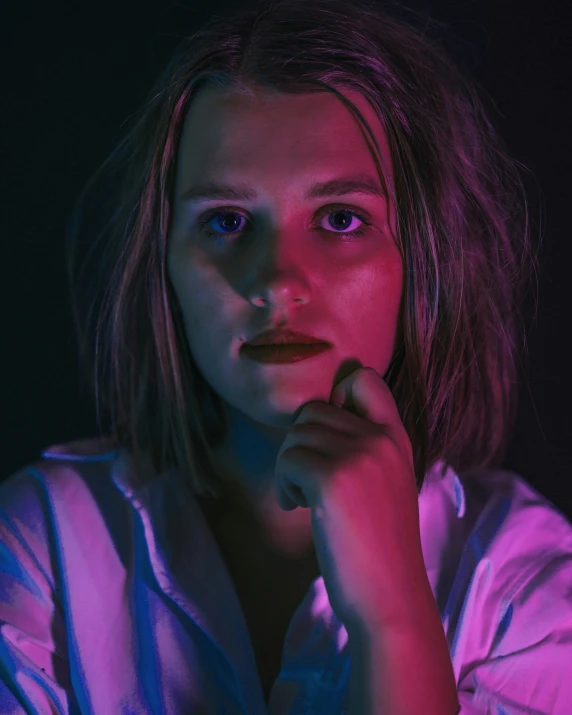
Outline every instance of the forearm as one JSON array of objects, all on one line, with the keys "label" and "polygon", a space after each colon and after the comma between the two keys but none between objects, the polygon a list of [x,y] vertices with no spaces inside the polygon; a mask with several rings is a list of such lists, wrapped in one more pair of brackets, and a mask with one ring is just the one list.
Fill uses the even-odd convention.
[{"label": "forearm", "polygon": [[349,691],[349,715],[456,715],[460,711],[454,673],[447,642],[436,604],[433,600],[418,611],[417,625],[411,624],[402,628],[370,628],[348,633],[351,664]]}]

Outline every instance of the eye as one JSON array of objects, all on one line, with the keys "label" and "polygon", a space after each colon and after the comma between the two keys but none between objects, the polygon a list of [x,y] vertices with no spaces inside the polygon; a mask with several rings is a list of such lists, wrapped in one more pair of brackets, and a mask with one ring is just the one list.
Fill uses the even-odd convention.
[{"label": "eye", "polygon": [[[335,207],[321,212],[320,222],[323,218],[327,218],[327,224],[334,230],[330,230],[323,225],[312,224],[312,230],[323,230],[346,241],[350,242],[363,235],[371,224],[367,217],[353,208],[343,207]],[[250,220],[243,214],[233,210],[212,209],[199,219],[198,226],[210,237],[217,237],[225,239],[238,236],[244,232],[245,225]],[[222,232],[205,227],[211,223],[222,228]],[[360,226],[355,227],[356,220],[360,222]],[[337,232],[335,228],[343,229]]]}]

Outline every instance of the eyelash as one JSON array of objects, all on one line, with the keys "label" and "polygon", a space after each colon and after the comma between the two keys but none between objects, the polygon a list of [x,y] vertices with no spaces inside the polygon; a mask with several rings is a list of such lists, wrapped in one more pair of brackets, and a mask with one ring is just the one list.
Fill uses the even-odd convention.
[{"label": "eyelash", "polygon": [[[324,212],[319,218],[319,220],[326,216],[336,213],[347,213],[351,214],[360,220],[363,224],[361,227],[350,232],[345,232],[327,231],[337,237],[341,237],[345,242],[351,242],[364,235],[367,229],[371,224],[365,216],[353,209],[346,207],[337,207]],[[203,216],[198,222],[199,227],[210,237],[221,237],[226,238],[243,232],[244,230],[225,233],[221,233],[204,228],[211,219],[219,215],[230,214],[235,214],[241,216],[247,221],[250,220],[243,214],[234,210],[226,210],[214,209]],[[322,230],[321,227],[312,226],[312,230]]]}]

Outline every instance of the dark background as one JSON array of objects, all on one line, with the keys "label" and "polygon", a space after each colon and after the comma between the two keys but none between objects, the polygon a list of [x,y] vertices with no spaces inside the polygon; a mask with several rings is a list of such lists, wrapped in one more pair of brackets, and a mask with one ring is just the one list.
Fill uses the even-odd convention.
[{"label": "dark background", "polygon": [[[97,433],[91,405],[81,393],[65,271],[64,230],[67,218],[83,186],[123,135],[124,124],[143,101],[151,83],[168,60],[179,39],[212,14],[221,14],[242,4],[234,2],[154,2],[22,4],[3,12],[3,39],[0,60],[0,145],[2,321],[0,443],[4,456],[0,480],[36,458],[44,447]],[[453,37],[448,48],[457,60],[463,61],[484,89],[493,108],[492,121],[501,132],[510,153],[532,171],[533,177],[524,179],[530,194],[531,219],[544,230],[543,268],[540,277],[538,323],[530,329],[527,380],[522,382],[519,418],[505,467],[521,474],[572,520],[571,447],[570,308],[571,217],[572,212],[570,90],[572,83],[572,5],[568,2],[525,3],[515,0],[492,0],[454,3],[425,0],[404,3],[450,25]]]}]

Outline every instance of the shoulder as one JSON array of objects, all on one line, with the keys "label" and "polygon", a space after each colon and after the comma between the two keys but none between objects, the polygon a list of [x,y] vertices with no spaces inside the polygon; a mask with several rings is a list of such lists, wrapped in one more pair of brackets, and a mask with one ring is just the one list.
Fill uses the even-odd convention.
[{"label": "shoulder", "polygon": [[572,524],[564,513],[520,475],[512,471],[498,468],[472,470],[462,478],[467,508],[473,510],[472,518],[474,522],[472,547],[478,550],[481,546],[482,556],[493,553],[504,561],[519,557],[530,558],[534,555],[551,555],[556,551],[564,551],[572,554]]},{"label": "shoulder", "polygon": [[100,462],[113,460],[119,453],[119,449],[113,448],[111,438],[103,436],[79,439],[71,442],[53,445],[44,449],[41,453],[41,457],[45,460],[69,461],[81,463],[82,462]]},{"label": "shoulder", "polygon": [[76,513],[94,502],[94,490],[109,489],[113,487],[111,478],[113,465],[120,451],[112,448],[109,440],[95,437],[54,445],[43,450],[38,460],[23,466],[3,480],[0,486],[0,530],[5,531],[10,526],[29,524],[30,529],[48,528],[69,507],[73,506]]},{"label": "shoulder", "polygon": [[466,500],[468,532],[452,591],[450,619],[466,621],[468,613],[476,632],[487,632],[492,639],[487,646],[499,653],[526,648],[537,639],[541,640],[567,623],[572,603],[572,525],[564,513],[522,477],[512,471],[497,469],[478,469],[463,477],[463,486]]},{"label": "shoulder", "polygon": [[534,707],[536,712],[567,713],[572,690],[568,666],[572,653],[572,525],[564,513],[522,477],[514,472],[498,469],[478,469],[462,477],[465,498],[466,538],[462,540],[462,554],[444,610],[444,622],[462,703],[486,704],[501,709],[510,703],[518,707]]}]

